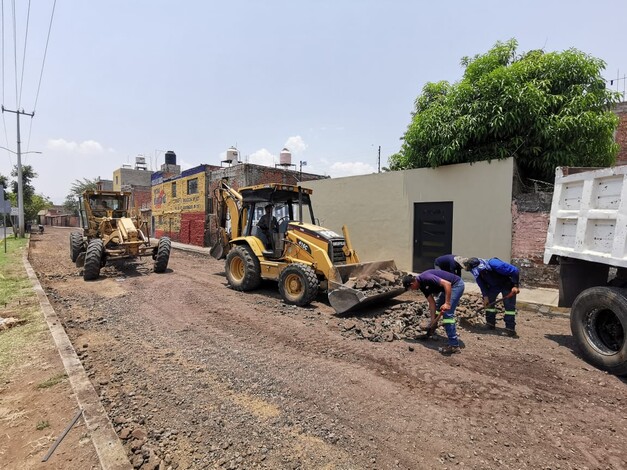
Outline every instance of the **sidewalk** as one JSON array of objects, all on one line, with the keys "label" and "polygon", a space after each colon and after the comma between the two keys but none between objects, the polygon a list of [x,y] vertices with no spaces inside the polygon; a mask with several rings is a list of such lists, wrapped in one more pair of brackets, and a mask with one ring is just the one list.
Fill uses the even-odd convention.
[{"label": "sidewalk", "polygon": [[[537,309],[543,313],[548,313],[554,309],[558,309],[559,291],[556,289],[538,287],[536,288],[521,288],[520,292],[517,296],[517,300],[518,304]],[[183,251],[205,254],[209,257],[210,247],[202,247],[171,241],[172,247]],[[480,293],[478,285],[472,281],[464,280],[465,284],[465,292],[470,293]],[[562,309],[564,312],[568,309]],[[547,308],[539,308],[543,306]]]}]

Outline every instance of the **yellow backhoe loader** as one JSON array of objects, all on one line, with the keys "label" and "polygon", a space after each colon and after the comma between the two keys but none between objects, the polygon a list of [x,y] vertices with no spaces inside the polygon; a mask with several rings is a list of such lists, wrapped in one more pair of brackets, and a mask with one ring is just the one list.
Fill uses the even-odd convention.
[{"label": "yellow backhoe loader", "polygon": [[[286,303],[302,306],[309,304],[321,290],[328,293],[329,302],[337,313],[344,313],[363,305],[397,296],[404,292],[401,282],[402,273],[397,270],[393,260],[362,263],[351,244],[347,228],[343,227],[340,235],[317,224],[311,204],[312,190],[299,186],[275,183],[244,187],[238,191],[230,187],[227,180],[222,180],[216,190],[219,225],[218,241],[211,250],[212,256],[217,259],[226,258],[225,271],[229,285],[236,290],[247,291],[257,288],[263,278],[278,281],[279,292]],[[262,220],[265,214],[267,218],[265,224]]]}]

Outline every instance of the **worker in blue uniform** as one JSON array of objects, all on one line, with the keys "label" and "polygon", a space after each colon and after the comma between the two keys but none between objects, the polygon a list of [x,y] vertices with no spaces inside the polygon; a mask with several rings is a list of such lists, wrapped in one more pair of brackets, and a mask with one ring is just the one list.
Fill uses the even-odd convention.
[{"label": "worker in blue uniform", "polygon": [[516,295],[520,292],[519,285],[519,272],[518,268],[497,258],[484,259],[478,258],[457,259],[466,271],[470,271],[474,277],[482,293],[485,310],[486,324],[488,329],[495,329],[497,308],[488,306],[495,302],[500,293],[502,297],[504,308],[505,335],[512,337],[518,337],[516,330]]},{"label": "worker in blue uniform", "polygon": [[452,254],[446,254],[448,255],[443,255],[435,259],[434,264],[435,269],[437,269],[452,273],[460,277],[461,277],[462,266],[455,259],[460,258]]},{"label": "worker in blue uniform", "polygon": [[460,277],[445,271],[433,269],[425,271],[417,276],[408,273],[402,281],[406,290],[413,290],[420,289],[427,299],[431,318],[431,329],[434,331],[441,316],[448,339],[448,345],[438,350],[444,355],[457,354],[461,352],[459,340],[456,330],[455,310],[464,291],[464,282]]}]

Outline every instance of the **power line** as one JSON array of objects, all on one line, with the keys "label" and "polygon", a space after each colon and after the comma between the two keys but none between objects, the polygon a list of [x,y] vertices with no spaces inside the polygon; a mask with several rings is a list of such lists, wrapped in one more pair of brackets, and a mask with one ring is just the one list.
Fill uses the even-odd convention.
[{"label": "power line", "polygon": [[47,53],[50,37],[53,20],[56,6],[56,0],[54,0],[50,21],[49,26],[45,49],[44,53],[40,75],[35,102],[33,109],[34,112],[36,109],[38,98],[40,91],[42,80],[44,69]]},{"label": "power line", "polygon": [[27,42],[28,38],[29,24],[30,14],[31,0],[29,0],[28,5],[26,24],[24,43],[24,48],[22,60],[22,66],[20,82],[20,88],[18,102],[18,109],[21,104],[21,98],[23,89],[24,73],[26,58]]},{"label": "power line", "polygon": [[[51,32],[56,5],[56,0],[54,0],[48,31],[42,64],[35,100],[33,108],[33,112],[37,111],[36,110],[38,99],[40,92],[42,81],[45,64],[47,53]],[[32,127],[32,120],[31,120],[29,128],[28,138],[27,143],[27,149],[30,148],[30,142]]]},{"label": "power line", "polygon": [[14,49],[14,59],[15,81],[15,88],[16,104],[16,108],[19,108],[18,103],[18,75],[17,70],[18,72],[17,59],[17,30],[16,13],[15,0],[12,0],[13,29]]}]

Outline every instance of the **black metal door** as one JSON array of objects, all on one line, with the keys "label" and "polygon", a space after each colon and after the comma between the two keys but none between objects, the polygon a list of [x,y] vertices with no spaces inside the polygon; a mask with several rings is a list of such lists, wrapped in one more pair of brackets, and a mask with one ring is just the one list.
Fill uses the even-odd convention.
[{"label": "black metal door", "polygon": [[419,272],[433,268],[435,258],[444,254],[450,254],[452,249],[453,202],[426,202],[424,203],[414,203],[414,237],[412,271]]}]

